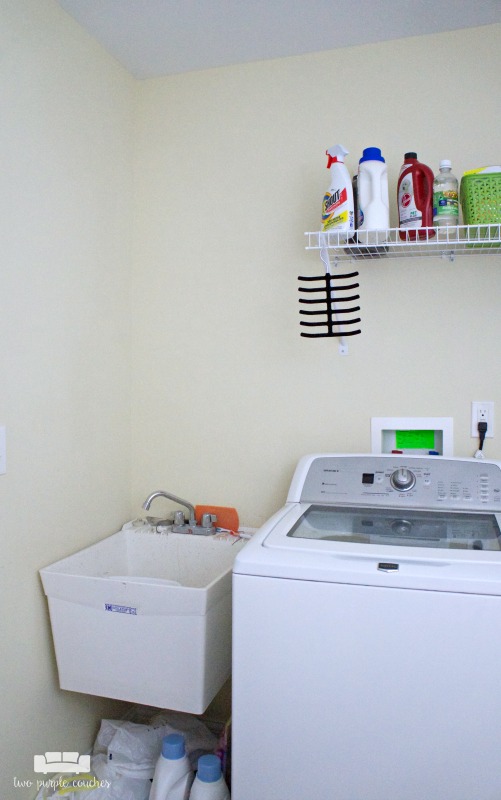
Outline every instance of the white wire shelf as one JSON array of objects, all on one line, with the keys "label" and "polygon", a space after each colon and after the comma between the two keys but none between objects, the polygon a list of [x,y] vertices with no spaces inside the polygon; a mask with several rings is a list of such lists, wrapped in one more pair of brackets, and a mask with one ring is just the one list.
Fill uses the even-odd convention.
[{"label": "white wire shelf", "polygon": [[485,225],[468,225],[439,228],[430,228],[419,231],[425,238],[411,239],[418,231],[407,231],[396,228],[360,232],[356,232],[350,241],[346,242],[344,232],[332,231],[325,232],[321,231],[305,233],[307,240],[306,250],[328,251],[330,257],[338,261],[406,257],[439,257],[452,261],[459,255],[485,254],[490,255],[501,254],[501,224],[489,224]]}]

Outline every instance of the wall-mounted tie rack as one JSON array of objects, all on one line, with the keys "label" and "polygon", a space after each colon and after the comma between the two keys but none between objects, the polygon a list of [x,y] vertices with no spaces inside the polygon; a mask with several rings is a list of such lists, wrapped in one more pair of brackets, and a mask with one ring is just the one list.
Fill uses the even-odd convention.
[{"label": "wall-mounted tie rack", "polygon": [[362,321],[359,316],[350,316],[360,311],[360,306],[356,303],[360,298],[358,292],[359,284],[356,279],[359,275],[358,271],[336,274],[331,274],[328,253],[321,250],[321,257],[325,267],[325,274],[311,277],[303,276],[298,276],[298,280],[311,285],[304,286],[300,285],[298,291],[308,296],[299,298],[299,303],[312,308],[300,308],[300,315],[310,317],[322,317],[322,319],[306,320],[301,320],[300,325],[307,328],[321,328],[322,330],[301,331],[301,336],[311,338],[337,337],[339,341],[339,350],[341,354],[347,354],[348,348],[344,341],[344,337],[356,335],[361,333],[360,328],[352,329]]}]

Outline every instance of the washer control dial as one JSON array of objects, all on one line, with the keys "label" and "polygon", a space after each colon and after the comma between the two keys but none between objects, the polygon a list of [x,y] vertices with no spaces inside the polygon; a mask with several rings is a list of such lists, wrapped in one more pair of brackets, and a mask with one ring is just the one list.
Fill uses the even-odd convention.
[{"label": "washer control dial", "polygon": [[416,483],[416,476],[412,471],[402,466],[393,472],[390,478],[390,485],[396,490],[400,492],[404,492],[408,491],[414,487]]}]

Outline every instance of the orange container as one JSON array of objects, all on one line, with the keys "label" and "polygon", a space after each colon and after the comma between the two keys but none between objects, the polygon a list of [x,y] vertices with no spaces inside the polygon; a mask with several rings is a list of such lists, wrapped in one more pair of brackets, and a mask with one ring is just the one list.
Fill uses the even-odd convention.
[{"label": "orange container", "polygon": [[212,514],[216,516],[216,526],[227,529],[234,532],[238,531],[239,523],[239,518],[236,509],[231,507],[223,507],[208,505],[197,505],[195,508],[195,515],[197,523],[199,525],[203,514],[208,513]]}]

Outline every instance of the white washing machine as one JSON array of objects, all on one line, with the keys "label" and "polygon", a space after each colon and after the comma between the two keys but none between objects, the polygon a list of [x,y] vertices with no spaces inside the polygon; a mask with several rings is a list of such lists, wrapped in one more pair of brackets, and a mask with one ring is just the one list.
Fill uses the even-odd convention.
[{"label": "white washing machine", "polygon": [[232,800],[501,800],[501,463],[467,459],[397,455],[311,455],[299,461],[285,505],[255,535],[235,559],[233,574]]}]

